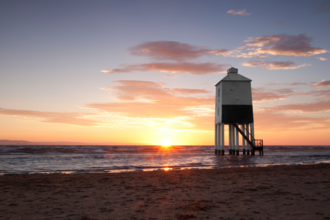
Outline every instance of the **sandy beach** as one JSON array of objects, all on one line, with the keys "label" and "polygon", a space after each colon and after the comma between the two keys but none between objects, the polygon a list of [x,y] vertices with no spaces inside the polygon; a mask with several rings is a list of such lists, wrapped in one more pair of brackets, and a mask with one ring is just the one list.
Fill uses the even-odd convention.
[{"label": "sandy beach", "polygon": [[74,220],[129,219],[330,219],[330,165],[307,165],[305,166],[282,166],[263,168],[235,168],[204,170],[184,170],[122,173],[102,174],[69,174],[0,176],[0,219],[70,219]]}]

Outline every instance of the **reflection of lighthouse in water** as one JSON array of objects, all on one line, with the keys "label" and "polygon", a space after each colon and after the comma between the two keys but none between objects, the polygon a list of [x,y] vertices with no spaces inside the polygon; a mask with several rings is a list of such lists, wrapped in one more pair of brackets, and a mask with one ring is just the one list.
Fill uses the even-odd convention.
[{"label": "reflection of lighthouse in water", "polygon": [[224,155],[225,132],[224,131],[225,125],[228,125],[229,137],[229,154],[239,154],[239,134],[241,134],[242,142],[243,154],[250,154],[254,155],[255,150],[259,150],[260,154],[263,154],[263,145],[262,140],[254,140],[254,131],[253,108],[252,103],[251,80],[239,74],[237,69],[233,67],[227,70],[227,76],[222,79],[221,81],[216,84],[216,98],[215,121],[215,154],[219,154]]}]

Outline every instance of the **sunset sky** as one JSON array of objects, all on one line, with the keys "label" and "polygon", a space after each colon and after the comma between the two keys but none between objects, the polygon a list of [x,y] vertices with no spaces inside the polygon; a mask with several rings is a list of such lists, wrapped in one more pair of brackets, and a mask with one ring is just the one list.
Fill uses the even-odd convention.
[{"label": "sunset sky", "polygon": [[312,0],[227,1],[223,0],[181,0],[177,1],[139,0],[121,1],[49,0],[30,1],[26,0],[0,0],[0,139],[40,142],[72,142],[120,144],[160,144],[163,138],[168,138],[175,145],[214,145],[214,124],[215,84],[226,76],[226,70],[232,66],[238,69],[238,73],[251,79],[256,137],[264,140],[264,145],[330,145],[330,1]]}]

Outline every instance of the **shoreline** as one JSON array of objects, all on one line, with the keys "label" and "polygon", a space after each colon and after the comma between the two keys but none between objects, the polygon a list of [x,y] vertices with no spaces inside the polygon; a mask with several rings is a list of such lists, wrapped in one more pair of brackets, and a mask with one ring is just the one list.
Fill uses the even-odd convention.
[{"label": "shoreline", "polygon": [[11,173],[0,172],[0,176],[9,176],[32,175],[59,175],[59,174],[63,175],[86,174],[106,174],[125,173],[154,172],[173,171],[196,170],[227,169],[238,168],[236,169],[245,168],[263,168],[272,167],[303,166],[326,165],[330,165],[330,162],[319,162],[317,163],[300,163],[292,164],[294,163],[286,164],[268,164],[246,165],[237,165],[221,167],[216,167],[213,165],[191,166],[169,166],[149,168],[122,169],[115,169],[111,170],[107,169],[97,171],[77,170],[69,170],[47,171],[19,171]]},{"label": "shoreline", "polygon": [[277,219],[330,219],[330,165],[325,163],[320,165],[252,167],[217,169],[197,169],[144,172],[110,173],[89,173],[65,175],[57,174],[42,175],[38,174],[26,175],[10,175],[0,176],[0,188],[3,195],[0,200],[0,219],[70,219],[74,220],[129,219]]}]

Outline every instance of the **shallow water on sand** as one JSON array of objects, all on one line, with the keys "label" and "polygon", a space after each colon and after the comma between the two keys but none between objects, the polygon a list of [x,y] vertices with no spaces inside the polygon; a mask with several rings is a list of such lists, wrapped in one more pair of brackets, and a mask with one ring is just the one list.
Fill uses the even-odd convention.
[{"label": "shallow water on sand", "polygon": [[26,145],[16,146],[0,146],[0,175],[10,174],[59,173],[95,173],[118,172],[165,170],[180,169],[206,169],[236,167],[271,166],[278,165],[300,165],[309,164],[330,163],[330,146],[264,146],[264,156],[259,156],[257,151],[255,156],[240,155],[214,155],[214,146],[173,146],[169,148],[165,148],[158,146],[100,146],[96,145],[92,146],[53,146],[49,145],[37,146]]}]

